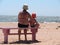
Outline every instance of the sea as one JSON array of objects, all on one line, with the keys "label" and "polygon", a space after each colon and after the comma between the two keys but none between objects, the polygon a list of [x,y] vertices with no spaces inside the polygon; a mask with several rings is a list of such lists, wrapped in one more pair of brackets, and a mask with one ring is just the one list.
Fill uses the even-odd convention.
[{"label": "sea", "polygon": [[[42,23],[47,22],[60,22],[60,16],[37,16],[36,19],[37,21]],[[14,15],[15,16],[11,15],[0,15],[0,22],[18,22],[18,16]]]}]

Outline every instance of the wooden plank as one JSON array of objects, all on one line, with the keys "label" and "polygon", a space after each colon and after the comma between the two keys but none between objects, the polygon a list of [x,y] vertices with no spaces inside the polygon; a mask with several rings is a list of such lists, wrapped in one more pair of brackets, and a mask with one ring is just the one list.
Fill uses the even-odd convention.
[{"label": "wooden plank", "polygon": [[[7,35],[18,35],[18,33],[10,33]],[[28,34],[33,34],[31,33],[25,33]],[[24,33],[21,33],[22,36]]]}]

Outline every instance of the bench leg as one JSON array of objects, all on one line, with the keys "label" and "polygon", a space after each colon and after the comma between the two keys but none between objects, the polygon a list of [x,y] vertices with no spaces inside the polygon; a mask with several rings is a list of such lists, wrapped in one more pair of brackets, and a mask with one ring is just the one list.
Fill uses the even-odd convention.
[{"label": "bench leg", "polygon": [[18,37],[19,35],[18,39],[20,42],[21,31],[22,30],[18,30]]},{"label": "bench leg", "polygon": [[4,35],[4,43],[8,43],[8,35]]},{"label": "bench leg", "polygon": [[9,29],[3,29],[4,37],[4,43],[8,43],[8,35]]}]

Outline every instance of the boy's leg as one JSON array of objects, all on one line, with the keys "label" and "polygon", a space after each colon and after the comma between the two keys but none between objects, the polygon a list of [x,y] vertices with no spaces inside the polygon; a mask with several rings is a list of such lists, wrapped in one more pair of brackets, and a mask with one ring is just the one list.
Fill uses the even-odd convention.
[{"label": "boy's leg", "polygon": [[35,29],[31,29],[32,35],[32,41],[35,41],[36,39],[36,34]]}]

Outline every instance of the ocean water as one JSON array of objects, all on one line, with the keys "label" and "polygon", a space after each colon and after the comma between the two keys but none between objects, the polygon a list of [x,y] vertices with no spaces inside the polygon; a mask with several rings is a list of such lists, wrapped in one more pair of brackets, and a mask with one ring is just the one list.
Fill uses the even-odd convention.
[{"label": "ocean water", "polygon": [[[37,16],[36,20],[39,22],[60,22],[60,17],[58,16]],[[1,15],[0,16],[0,22],[17,22],[18,20],[18,16],[11,16],[3,15],[5,16]]]}]

